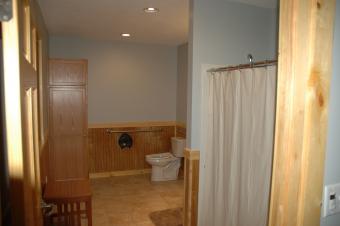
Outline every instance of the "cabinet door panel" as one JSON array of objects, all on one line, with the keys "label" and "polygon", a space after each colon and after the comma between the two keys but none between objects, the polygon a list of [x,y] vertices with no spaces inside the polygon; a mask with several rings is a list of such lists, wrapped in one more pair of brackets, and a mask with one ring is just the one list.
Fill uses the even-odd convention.
[{"label": "cabinet door panel", "polygon": [[87,64],[86,60],[50,60],[49,71],[50,69],[50,77],[49,81],[50,85],[84,85],[86,84],[87,76]]},{"label": "cabinet door panel", "polygon": [[69,135],[82,135],[86,134],[86,92],[85,88],[81,87],[62,88],[54,87],[50,89],[50,123],[52,130],[52,136]]},{"label": "cabinet door panel", "polygon": [[86,141],[83,136],[71,136],[55,136],[53,139],[53,148],[52,146],[53,153],[52,157],[54,166],[53,165],[54,173],[54,177],[56,181],[74,180],[88,178],[88,167],[87,163],[88,159],[86,148]]},{"label": "cabinet door panel", "polygon": [[86,88],[84,87],[54,87],[50,88],[50,117],[51,139],[51,145],[50,166],[52,179],[56,181],[70,180],[74,180],[88,178],[88,162],[87,139],[87,115],[86,111],[87,107],[86,100]]}]

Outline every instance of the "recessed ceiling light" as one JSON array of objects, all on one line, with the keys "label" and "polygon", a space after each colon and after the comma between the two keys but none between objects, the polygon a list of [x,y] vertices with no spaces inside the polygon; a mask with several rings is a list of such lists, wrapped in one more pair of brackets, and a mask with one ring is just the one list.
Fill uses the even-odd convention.
[{"label": "recessed ceiling light", "polygon": [[127,33],[122,33],[121,36],[124,37],[131,37],[131,34]]},{"label": "recessed ceiling light", "polygon": [[158,8],[150,7],[146,7],[148,8],[144,8],[144,12],[149,13],[154,13],[159,12],[159,9]]}]

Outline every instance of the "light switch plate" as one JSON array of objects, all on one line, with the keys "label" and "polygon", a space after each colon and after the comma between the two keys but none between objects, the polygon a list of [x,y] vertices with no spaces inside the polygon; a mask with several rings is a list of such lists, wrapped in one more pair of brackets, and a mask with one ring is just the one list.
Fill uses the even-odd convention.
[{"label": "light switch plate", "polygon": [[323,217],[327,217],[327,216],[340,213],[340,183],[338,184],[334,184],[325,186],[324,190],[323,209]]}]

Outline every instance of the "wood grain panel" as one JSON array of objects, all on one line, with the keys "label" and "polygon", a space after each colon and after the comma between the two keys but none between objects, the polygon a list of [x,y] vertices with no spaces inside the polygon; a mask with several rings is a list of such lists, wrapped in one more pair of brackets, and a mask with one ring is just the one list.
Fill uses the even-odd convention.
[{"label": "wood grain panel", "polygon": [[186,138],[186,127],[185,125],[177,124],[176,127],[176,137],[181,137]]},{"label": "wood grain panel", "polygon": [[87,140],[86,139],[87,130],[86,105],[86,89],[83,87],[52,87],[50,90],[50,118],[49,123],[51,131],[51,149],[50,160],[51,178],[58,181],[60,180],[83,179],[88,177],[88,155],[86,151]]},{"label": "wood grain panel", "polygon": [[87,122],[86,113],[87,112],[86,105],[86,89],[83,87],[51,87],[50,90],[50,120],[51,134],[52,136],[67,135],[81,135],[86,134],[87,129],[86,124],[87,126],[86,120]]},{"label": "wood grain panel", "polygon": [[280,24],[278,74],[278,88],[275,145],[271,194],[269,225],[282,226],[320,226],[320,212],[322,197],[325,147],[327,136],[328,105],[329,93],[329,84],[331,75],[333,32],[333,26],[335,6],[335,0],[320,1],[312,0],[280,0]]},{"label": "wood grain panel", "polygon": [[51,59],[49,64],[50,70],[50,75],[49,84],[52,85],[86,85],[87,77],[87,60],[69,60],[55,59]]},{"label": "wood grain panel", "polygon": [[51,162],[52,174],[51,176],[55,181],[84,179],[88,178],[88,156],[86,152],[86,141],[82,135],[78,136],[69,136],[55,136],[51,142],[51,147],[54,151],[50,157]]},{"label": "wood grain panel", "polygon": [[118,171],[133,170],[146,169],[151,167],[145,160],[145,156],[151,154],[167,152],[171,151],[171,139],[175,134],[175,126],[152,126],[150,127],[115,127],[114,130],[117,131],[126,130],[130,131],[139,130],[163,130],[160,132],[142,132],[134,133],[136,132],[129,133],[133,140],[133,145],[131,149],[120,149],[118,142],[119,137],[122,133],[107,133],[107,128],[92,128],[88,129],[88,144],[90,156],[90,173],[96,173]]},{"label": "wood grain panel", "polygon": [[[40,202],[41,196],[40,191],[39,158],[39,151],[37,103],[37,74],[33,64],[26,59],[30,59],[31,43],[25,42],[31,39],[31,23],[40,32],[43,43],[46,43],[48,37],[36,1],[25,1],[12,0],[12,19],[2,24],[4,79],[4,88],[6,132],[8,179],[10,190],[9,198],[10,202],[10,212],[10,216],[6,219],[14,226],[38,226],[42,225]],[[21,48],[26,46],[29,50],[25,51]],[[40,65],[45,68],[45,62]]]},{"label": "wood grain panel", "polygon": [[65,180],[75,180],[88,179],[88,165],[87,132],[87,60],[60,60],[52,59],[50,62],[50,68],[49,107],[49,122],[50,132],[49,136],[50,140],[49,161],[49,181],[53,182]]},{"label": "wood grain panel", "polygon": [[186,149],[184,154],[185,158],[184,183],[185,198],[184,203],[184,226],[197,226],[198,222],[198,200],[199,178],[199,169],[200,151],[194,150]]}]

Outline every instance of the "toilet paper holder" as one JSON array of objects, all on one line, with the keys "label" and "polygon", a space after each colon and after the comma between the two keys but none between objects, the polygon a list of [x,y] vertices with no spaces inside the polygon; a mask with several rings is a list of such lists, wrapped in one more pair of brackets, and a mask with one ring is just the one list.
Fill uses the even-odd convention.
[{"label": "toilet paper holder", "polygon": [[126,148],[130,149],[131,148],[133,144],[133,140],[131,136],[130,135],[126,133],[122,133],[119,138],[118,141],[118,143],[121,149],[125,149]]}]

